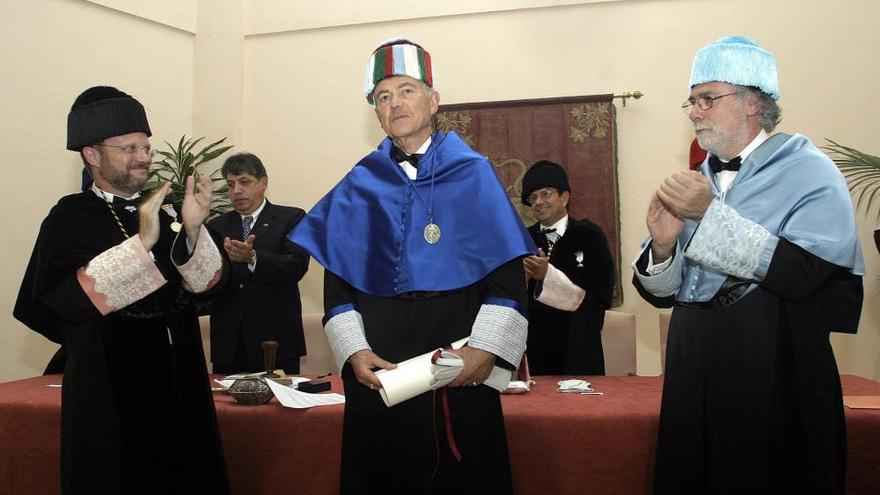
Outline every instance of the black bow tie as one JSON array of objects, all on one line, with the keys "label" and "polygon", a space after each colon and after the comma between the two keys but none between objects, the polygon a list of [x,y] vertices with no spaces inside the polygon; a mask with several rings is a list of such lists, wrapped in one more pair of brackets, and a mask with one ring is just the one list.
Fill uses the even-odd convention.
[{"label": "black bow tie", "polygon": [[393,146],[391,150],[391,156],[397,163],[406,162],[410,163],[413,167],[418,168],[419,160],[422,154],[415,153],[411,155],[408,155],[404,152],[397,146]]},{"label": "black bow tie", "polygon": [[112,205],[117,208],[122,208],[133,211],[132,208],[135,209],[139,206],[141,200],[140,196],[132,199],[128,199],[122,198],[118,196],[114,196]]},{"label": "black bow tie", "polygon": [[555,233],[557,229],[555,228],[543,228],[542,226],[541,231],[542,233],[547,234],[551,233]]},{"label": "black bow tie", "polygon": [[739,155],[726,163],[723,162],[717,157],[713,155],[709,157],[709,165],[713,173],[717,173],[724,170],[733,171],[740,171],[741,161]]}]

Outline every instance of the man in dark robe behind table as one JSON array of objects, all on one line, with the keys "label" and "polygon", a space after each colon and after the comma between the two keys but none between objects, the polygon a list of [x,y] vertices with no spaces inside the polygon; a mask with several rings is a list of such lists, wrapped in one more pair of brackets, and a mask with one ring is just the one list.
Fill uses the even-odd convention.
[{"label": "man in dark robe behind table", "polygon": [[776,57],[745,37],[724,37],[698,51],[691,70],[690,96],[682,106],[692,122],[700,146],[710,152],[699,171],[686,170],[668,177],[653,196],[646,219],[650,235],[634,264],[636,287],[644,298],[658,307],[674,306],[669,329],[654,486],[655,494],[844,494],[846,435],[839,375],[829,340],[829,331],[856,332],[861,309],[863,264],[852,205],[845,181],[833,163],[803,135],[771,134],[780,118]]},{"label": "man in dark robe behind table", "polygon": [[228,482],[193,298],[221,284],[225,272],[223,258],[203,223],[208,214],[211,197],[211,180],[204,174],[198,184],[190,176],[181,212],[162,204],[171,184],[164,184],[144,200],[139,193],[147,181],[152,155],[148,138],[151,134],[143,106],[130,95],[111,87],[97,86],[84,91],[75,101],[68,116],[67,149],[79,152],[95,183],[88,190],[61,198],[44,220],[15,305],[14,316],[34,330],[63,346],[68,355],[63,375],[61,435],[61,494],[157,494],[228,493]]},{"label": "man in dark robe behind table", "polygon": [[[365,93],[388,137],[359,163],[315,206],[290,236],[325,267],[325,331],[342,372],[346,398],[342,451],[341,492],[345,494],[396,493],[512,493],[511,475],[499,393],[483,383],[495,364],[513,369],[520,361],[526,344],[525,292],[522,256],[537,251],[488,162],[453,133],[432,132],[432,118],[439,106],[430,55],[419,44],[396,38],[374,50],[367,67]],[[464,360],[464,369],[447,387],[420,395],[390,408],[385,406],[377,390],[381,386],[373,370],[393,368],[396,363],[447,345],[468,336],[468,345],[456,351]]]},{"label": "man in dark robe behind table", "polygon": [[557,163],[542,160],[530,167],[523,179],[521,202],[531,207],[537,222],[528,230],[539,249],[539,254],[526,257],[523,261],[525,270],[529,278],[529,328],[527,346],[529,370],[532,375],[605,375],[605,369],[601,335],[606,309],[611,306],[614,283],[614,264],[606,236],[602,230],[588,219],[570,219],[567,209],[570,197],[570,186],[564,169]]}]

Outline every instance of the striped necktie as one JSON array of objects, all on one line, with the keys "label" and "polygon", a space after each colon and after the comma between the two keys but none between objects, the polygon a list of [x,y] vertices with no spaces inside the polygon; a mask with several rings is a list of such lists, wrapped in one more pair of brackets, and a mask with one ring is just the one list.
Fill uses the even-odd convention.
[{"label": "striped necktie", "polygon": [[242,218],[242,240],[246,240],[251,232],[251,228],[253,223],[253,217],[249,215]]}]

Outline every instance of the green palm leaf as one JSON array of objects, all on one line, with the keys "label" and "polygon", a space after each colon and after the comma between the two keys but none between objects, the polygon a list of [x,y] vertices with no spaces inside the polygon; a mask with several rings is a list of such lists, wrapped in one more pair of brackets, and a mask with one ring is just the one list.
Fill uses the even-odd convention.
[{"label": "green palm leaf", "polygon": [[[866,213],[873,209],[875,199],[880,191],[880,157],[865,153],[854,148],[840,144],[826,137],[827,144],[821,147],[835,163],[847,181],[850,192],[856,197],[856,203],[857,209],[864,201],[866,205]],[[880,211],[877,211],[877,218],[880,219]]]},{"label": "green palm leaf", "polygon": [[165,140],[166,149],[156,150],[158,160],[153,162],[146,187],[149,191],[164,182],[171,182],[171,190],[168,200],[178,205],[182,202],[185,195],[185,188],[186,178],[191,175],[199,176],[206,173],[210,176],[214,184],[212,194],[211,214],[219,214],[230,210],[231,206],[228,200],[225,181],[219,174],[219,168],[212,170],[202,170],[201,168],[233,147],[233,146],[216,147],[227,139],[225,137],[204,147],[196,152],[192,152],[205,137],[188,138],[183,134],[175,146]]}]

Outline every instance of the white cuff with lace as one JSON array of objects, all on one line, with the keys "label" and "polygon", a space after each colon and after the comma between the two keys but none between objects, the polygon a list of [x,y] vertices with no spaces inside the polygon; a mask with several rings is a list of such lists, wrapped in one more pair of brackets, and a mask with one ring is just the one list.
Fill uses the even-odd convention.
[{"label": "white cuff with lace", "polygon": [[77,271],[78,282],[90,300],[103,316],[140,300],[164,285],[166,281],[141,242],[139,236],[135,236],[99,254],[84,267]]},{"label": "white cuff with lace", "polygon": [[761,225],[742,216],[734,209],[716,199],[712,201],[685,250],[684,255],[695,262],[723,273],[747,280],[762,280],[766,274],[774,251],[778,242],[778,237],[774,236]]},{"label": "white cuff with lace", "polygon": [[544,304],[563,311],[574,311],[580,306],[586,295],[585,290],[572,282],[562,271],[555,268],[552,264],[548,264],[547,272],[544,279],[537,281],[535,288],[535,299]]},{"label": "white cuff with lace", "polygon": [[[189,260],[181,265],[176,265],[178,271],[184,279],[184,288],[195,293],[203,292],[217,283],[222,273],[223,262],[221,256],[206,227],[202,224],[196,245]],[[182,230],[176,237],[174,243],[178,242],[181,236],[186,237]]]}]

